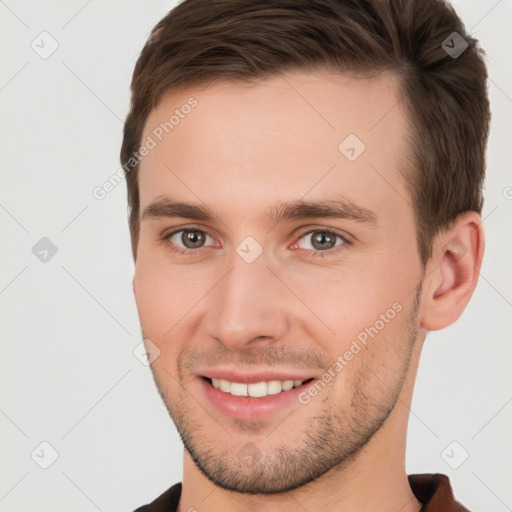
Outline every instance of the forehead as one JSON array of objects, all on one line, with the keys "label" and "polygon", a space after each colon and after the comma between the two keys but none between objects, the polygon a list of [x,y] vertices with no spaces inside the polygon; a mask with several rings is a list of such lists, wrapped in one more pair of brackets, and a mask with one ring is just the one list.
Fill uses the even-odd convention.
[{"label": "forehead", "polygon": [[249,84],[237,82],[217,82],[168,94],[149,115],[144,128],[142,144],[150,138],[156,144],[141,161],[139,169],[139,183],[142,208],[157,197],[170,193],[188,200],[217,203],[212,205],[253,212],[267,199],[269,203],[299,199],[307,195],[309,199],[325,198],[339,192],[356,202],[370,201],[377,209],[399,196],[407,203],[408,194],[399,172],[407,152],[407,121],[399,95],[397,78],[383,73],[372,77],[350,76],[323,71],[312,73],[296,71]]}]

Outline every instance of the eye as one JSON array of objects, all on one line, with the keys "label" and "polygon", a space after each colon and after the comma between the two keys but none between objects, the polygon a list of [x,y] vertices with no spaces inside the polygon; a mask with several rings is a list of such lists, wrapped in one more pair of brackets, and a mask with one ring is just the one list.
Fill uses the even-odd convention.
[{"label": "eye", "polygon": [[335,232],[323,229],[320,230],[310,231],[302,236],[294,245],[293,247],[302,249],[311,250],[318,252],[325,252],[350,242],[347,239],[341,235]]},{"label": "eye", "polygon": [[[347,238],[340,234],[328,229],[315,229],[304,234],[289,248],[296,249],[303,249],[309,252],[311,256],[323,256],[335,252],[343,246],[352,243]],[[208,247],[220,247],[219,242],[216,242],[212,237],[202,230],[190,227],[192,228],[182,228],[167,234],[162,237],[168,244],[169,249],[179,254],[186,255],[193,255],[201,252],[201,249]]]},{"label": "eye", "polygon": [[164,239],[170,242],[169,246],[171,249],[184,254],[194,250],[195,249],[200,249],[206,246],[206,242],[215,242],[213,238],[201,230],[193,228],[186,229],[177,230],[165,235]]}]

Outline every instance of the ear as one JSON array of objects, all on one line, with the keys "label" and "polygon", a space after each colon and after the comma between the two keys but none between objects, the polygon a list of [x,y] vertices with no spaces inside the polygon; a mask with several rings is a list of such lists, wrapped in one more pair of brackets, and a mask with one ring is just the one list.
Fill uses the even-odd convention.
[{"label": "ear", "polygon": [[477,285],[480,270],[484,251],[484,234],[481,216],[471,211],[460,214],[453,223],[450,229],[442,232],[436,237],[433,248],[432,257],[427,266],[425,274],[423,301],[423,310],[421,326],[429,331],[439,330],[453,324],[461,315],[468,303]]},{"label": "ear", "polygon": [[136,297],[136,293],[135,280],[135,275],[132,279],[132,288],[134,296]]}]

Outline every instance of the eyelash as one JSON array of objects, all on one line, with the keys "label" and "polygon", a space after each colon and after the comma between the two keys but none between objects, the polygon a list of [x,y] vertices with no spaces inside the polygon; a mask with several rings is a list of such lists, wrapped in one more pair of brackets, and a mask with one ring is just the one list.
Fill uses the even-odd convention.
[{"label": "eyelash", "polygon": [[[345,236],[331,229],[323,228],[316,228],[303,233],[298,238],[294,245],[307,235],[318,232],[326,233],[330,235],[333,235],[342,240],[342,244],[334,246],[333,248],[321,251],[319,250],[299,249],[307,252],[308,253],[307,257],[316,258],[328,256],[336,253],[340,250],[344,249],[346,245],[351,245],[352,242]],[[168,242],[167,248],[175,253],[189,257],[193,257],[203,249],[206,247],[201,247],[197,249],[184,249],[173,245],[169,240],[176,234],[185,231],[195,231],[200,232],[207,236],[210,236],[203,230],[192,227],[185,226],[163,235],[161,239],[165,242]]]}]

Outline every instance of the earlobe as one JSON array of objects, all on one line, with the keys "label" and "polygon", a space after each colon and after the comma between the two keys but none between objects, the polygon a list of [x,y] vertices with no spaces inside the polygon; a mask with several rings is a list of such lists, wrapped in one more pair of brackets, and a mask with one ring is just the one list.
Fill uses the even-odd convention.
[{"label": "earlobe", "polygon": [[452,324],[460,317],[468,303],[477,285],[484,249],[484,236],[481,218],[476,212],[464,212],[454,222],[452,228],[439,235],[435,242],[433,249],[433,256],[427,274],[421,326],[430,331],[438,330]]}]

